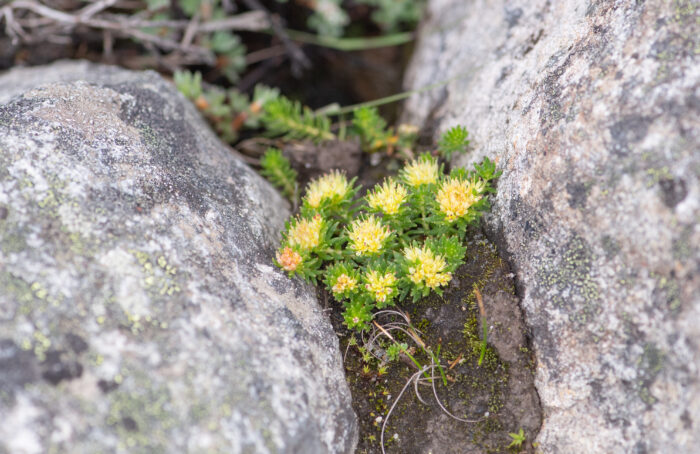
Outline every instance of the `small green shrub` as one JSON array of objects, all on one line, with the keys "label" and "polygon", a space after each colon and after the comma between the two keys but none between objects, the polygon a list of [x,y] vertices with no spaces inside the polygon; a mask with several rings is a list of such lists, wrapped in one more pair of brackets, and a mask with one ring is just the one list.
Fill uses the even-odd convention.
[{"label": "small green shrub", "polygon": [[296,201],[297,193],[297,172],[292,168],[288,159],[284,157],[280,150],[273,148],[268,148],[260,161],[261,169],[260,173],[278,188],[283,195],[292,201]]},{"label": "small green shrub", "polygon": [[438,142],[439,152],[446,160],[450,159],[453,153],[457,152],[461,153],[465,152],[469,142],[468,137],[468,133],[465,127],[461,126],[456,126],[446,131],[440,138]]},{"label": "small green shrub", "polygon": [[440,295],[457,268],[463,261],[466,249],[463,243],[467,227],[479,219],[490,206],[486,195],[494,191],[490,182],[499,175],[493,163],[487,159],[473,170],[455,169],[447,176],[435,158],[425,154],[403,166],[398,178],[389,178],[358,201],[354,198],[359,189],[342,174],[336,171],[312,181],[306,189],[299,215],[288,221],[275,263],[291,275],[298,275],[311,282],[322,281],[337,300],[343,302],[345,323],[348,327],[360,330],[367,329],[372,319],[372,311],[394,305],[409,296],[415,300],[428,295],[432,290]]}]

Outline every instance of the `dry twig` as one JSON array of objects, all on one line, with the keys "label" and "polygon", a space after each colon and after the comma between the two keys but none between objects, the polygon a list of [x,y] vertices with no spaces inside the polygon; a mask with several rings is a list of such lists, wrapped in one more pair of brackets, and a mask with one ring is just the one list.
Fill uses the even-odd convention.
[{"label": "dry twig", "polygon": [[[149,20],[141,13],[131,15],[108,13],[110,7],[135,8],[137,4],[126,4],[117,0],[99,0],[73,12],[60,11],[33,0],[16,0],[0,7],[0,23],[4,22],[5,33],[12,39],[13,45],[19,42],[28,43],[55,42],[64,43],[70,40],[70,35],[80,27],[99,30],[102,36],[105,52],[112,50],[114,38],[119,36],[138,40],[159,56],[158,50],[183,54],[182,60],[190,64],[202,64],[213,65],[216,61],[214,53],[209,49],[193,44],[200,35],[217,31],[235,30],[242,31],[261,31],[269,29],[271,25],[268,15],[265,11],[250,11],[222,19],[206,21],[200,21],[198,16],[190,20]],[[144,32],[143,28],[160,28],[170,30],[170,34],[163,36]],[[173,32],[184,33],[180,40],[170,37]]]}]

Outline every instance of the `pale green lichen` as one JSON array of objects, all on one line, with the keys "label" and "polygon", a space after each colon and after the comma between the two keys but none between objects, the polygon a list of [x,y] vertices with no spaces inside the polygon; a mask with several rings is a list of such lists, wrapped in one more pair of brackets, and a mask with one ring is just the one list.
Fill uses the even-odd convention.
[{"label": "pale green lichen", "polygon": [[[570,311],[568,315],[571,321],[582,325],[590,322],[600,310],[599,304],[600,296],[599,286],[592,277],[593,263],[595,258],[590,248],[581,237],[575,237],[569,241],[563,255],[558,263],[551,261],[545,262],[539,269],[537,273],[537,279],[542,291],[546,293],[555,290],[549,297],[555,306],[566,311]],[[566,299],[561,295],[569,295]]]},{"label": "pale green lichen", "polygon": [[[162,296],[166,295],[171,296],[182,291],[176,279],[177,273],[177,268],[169,263],[163,255],[159,255],[157,259],[153,260],[149,254],[142,251],[132,249],[128,251],[138,260],[142,267],[143,276],[142,283],[143,288],[153,295],[154,294]],[[154,264],[157,264],[157,268]]]},{"label": "pale green lichen", "polygon": [[166,386],[156,385],[147,377],[140,374],[134,374],[127,377],[130,383],[126,384],[126,379],[121,373],[114,377],[115,382],[129,387],[130,391],[120,389],[110,394],[110,406],[106,421],[108,425],[113,426],[119,438],[120,447],[132,453],[165,453],[170,430],[177,425],[177,417],[169,406],[173,399]]}]

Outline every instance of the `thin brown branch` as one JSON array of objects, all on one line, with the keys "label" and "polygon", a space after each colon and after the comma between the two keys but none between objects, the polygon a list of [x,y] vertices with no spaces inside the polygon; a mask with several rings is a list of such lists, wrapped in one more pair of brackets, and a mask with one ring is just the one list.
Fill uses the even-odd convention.
[{"label": "thin brown branch", "polygon": [[[214,52],[192,43],[198,34],[222,30],[237,30],[260,31],[271,27],[265,11],[252,11],[223,19],[200,23],[196,18],[190,21],[159,21],[145,20],[138,17],[101,13],[108,8],[117,4],[119,0],[100,0],[85,7],[72,14],[54,9],[32,0],[16,0],[0,8],[0,21],[4,18],[6,34],[14,41],[37,42],[36,36],[24,29],[22,25],[36,33],[39,27],[49,27],[53,24],[62,24],[63,31],[67,33],[81,25],[105,31],[110,31],[117,35],[133,38],[156,46],[166,51],[179,51],[189,55],[197,55],[196,62],[214,64],[215,60]],[[186,30],[181,43],[169,38],[146,33],[142,29],[149,27],[162,27],[174,30]],[[16,11],[27,11],[37,14],[38,18],[24,18],[21,25],[15,18]],[[41,35],[41,40],[67,39],[61,36],[43,33]]]},{"label": "thin brown branch", "polygon": [[82,20],[88,19],[98,13],[114,5],[118,0],[101,0],[89,5],[78,11],[78,15]]}]

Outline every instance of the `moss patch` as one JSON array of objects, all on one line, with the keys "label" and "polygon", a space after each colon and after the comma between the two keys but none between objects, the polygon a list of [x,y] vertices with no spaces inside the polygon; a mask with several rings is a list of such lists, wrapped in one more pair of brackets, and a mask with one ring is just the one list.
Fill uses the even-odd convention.
[{"label": "moss patch", "polygon": [[[431,386],[419,385],[419,391],[426,404],[421,403],[410,385],[390,416],[384,436],[384,445],[387,453],[481,453],[516,452],[507,448],[511,441],[508,433],[523,428],[527,437],[521,452],[533,452],[530,442],[535,439],[541,420],[541,411],[533,382],[534,360],[526,338],[510,271],[490,243],[477,235],[468,246],[467,263],[459,268],[450,287],[442,297],[434,295],[416,303],[406,301],[400,304],[401,309],[410,316],[413,326],[423,333],[421,337],[434,353],[438,351],[447,376],[447,387],[439,378],[436,382],[438,394],[442,403],[456,416],[477,421],[472,423],[456,421],[444,414],[435,401]],[[360,439],[356,453],[361,454],[381,453],[380,439],[383,420],[404,386],[417,369],[408,358],[385,365],[374,359],[368,362],[343,325],[340,307],[334,304],[332,318],[336,331],[341,333],[341,351],[346,352],[344,362],[353,397],[353,407],[360,420]],[[482,293],[489,329],[489,340],[482,364],[478,364],[482,346],[482,332],[481,319],[474,291],[475,286]],[[418,347],[413,356],[422,364],[430,364],[430,357]],[[374,353],[381,357],[389,344],[373,347]],[[415,346],[407,336],[396,335],[399,341]]]}]

